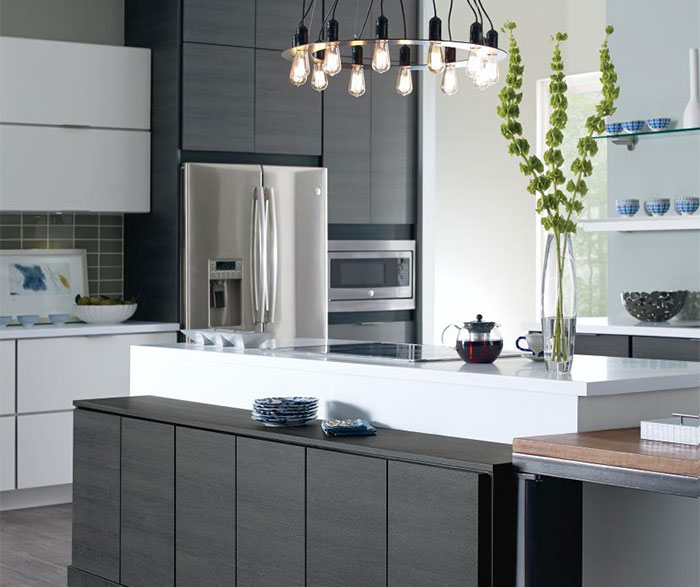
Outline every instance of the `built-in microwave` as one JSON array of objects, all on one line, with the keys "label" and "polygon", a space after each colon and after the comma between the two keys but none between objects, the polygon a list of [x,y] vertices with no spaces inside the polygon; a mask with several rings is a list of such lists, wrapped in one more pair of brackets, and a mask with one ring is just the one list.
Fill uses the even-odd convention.
[{"label": "built-in microwave", "polygon": [[415,309],[415,241],[397,240],[372,241],[368,240],[338,241],[329,241],[329,312],[356,312]]}]

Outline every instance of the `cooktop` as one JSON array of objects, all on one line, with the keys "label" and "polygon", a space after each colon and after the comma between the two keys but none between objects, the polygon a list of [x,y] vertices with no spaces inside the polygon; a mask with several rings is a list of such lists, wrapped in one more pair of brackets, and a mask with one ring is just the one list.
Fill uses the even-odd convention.
[{"label": "cooktop", "polygon": [[459,361],[459,357],[455,351],[444,347],[403,343],[369,342],[359,342],[355,343],[332,343],[327,345],[292,347],[285,350],[330,356],[347,356],[404,361],[409,362],[452,361]]}]

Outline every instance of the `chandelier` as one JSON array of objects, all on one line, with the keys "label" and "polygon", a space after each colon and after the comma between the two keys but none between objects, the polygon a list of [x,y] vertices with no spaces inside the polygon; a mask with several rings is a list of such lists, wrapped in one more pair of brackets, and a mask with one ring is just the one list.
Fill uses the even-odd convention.
[{"label": "chandelier", "polygon": [[[305,22],[310,13],[312,21],[317,0],[302,0],[301,18],[293,38],[293,45],[281,55],[291,63],[289,78],[293,85],[302,87],[309,79],[314,90],[322,92],[329,86],[329,78],[336,76],[344,66],[351,69],[348,91],[352,96],[359,97],[365,93],[365,75],[364,48],[372,50],[371,68],[378,74],[384,74],[394,66],[398,67],[396,92],[405,97],[413,91],[412,72],[426,70],[436,75],[441,74],[441,91],[447,95],[455,95],[459,86],[458,70],[462,69],[477,88],[483,90],[498,82],[500,75],[498,62],[506,58],[507,53],[498,47],[498,34],[481,0],[465,0],[475,18],[469,29],[469,41],[453,40],[451,26],[454,0],[450,2],[448,21],[448,39],[442,39],[442,21],[437,14],[436,0],[432,0],[434,16],[428,22],[428,39],[408,39],[403,0],[392,0],[400,3],[402,18],[403,37],[389,38],[389,21],[384,12],[384,0],[378,0],[380,14],[375,20],[375,38],[362,38],[375,1],[370,0],[362,28],[351,40],[339,40],[340,25],[335,16],[339,0],[332,0],[328,11],[323,19],[317,41],[309,43],[309,32]],[[352,56],[349,61],[341,56],[341,47],[351,47]],[[484,16],[488,22],[489,29],[484,33]],[[427,52],[424,62],[418,54]],[[392,58],[392,48],[394,54],[398,53],[398,60]]]}]

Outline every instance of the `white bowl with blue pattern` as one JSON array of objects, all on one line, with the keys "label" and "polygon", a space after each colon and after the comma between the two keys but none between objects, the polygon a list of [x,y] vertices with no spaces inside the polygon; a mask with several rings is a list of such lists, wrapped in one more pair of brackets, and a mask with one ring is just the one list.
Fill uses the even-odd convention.
[{"label": "white bowl with blue pattern", "polygon": [[631,120],[622,122],[622,126],[625,131],[629,133],[634,133],[639,132],[643,129],[645,122],[644,120]]},{"label": "white bowl with blue pattern", "polygon": [[650,118],[646,121],[649,128],[653,131],[657,131],[664,130],[668,128],[671,122],[671,118],[663,117],[656,117],[654,118]]},{"label": "white bowl with blue pattern", "polygon": [[618,122],[610,122],[605,125],[607,135],[608,134],[619,134],[623,131],[622,123]]},{"label": "white bowl with blue pattern", "polygon": [[624,217],[632,217],[639,211],[640,205],[640,201],[637,199],[619,199],[615,202],[617,214]]},{"label": "white bowl with blue pattern", "polygon": [[652,216],[663,216],[669,211],[670,207],[670,200],[667,198],[653,198],[645,201],[645,209],[648,214]]},{"label": "white bowl with blue pattern", "polygon": [[0,316],[0,328],[3,328],[7,326],[12,320],[12,316],[10,315],[4,315]]},{"label": "white bowl with blue pattern", "polygon": [[30,328],[34,326],[39,320],[39,315],[19,315],[17,318],[19,323],[26,328]]},{"label": "white bowl with blue pattern", "polygon": [[689,197],[685,196],[683,197],[677,197],[675,200],[675,208],[677,213],[683,216],[691,215],[698,211],[700,207],[700,197]]}]

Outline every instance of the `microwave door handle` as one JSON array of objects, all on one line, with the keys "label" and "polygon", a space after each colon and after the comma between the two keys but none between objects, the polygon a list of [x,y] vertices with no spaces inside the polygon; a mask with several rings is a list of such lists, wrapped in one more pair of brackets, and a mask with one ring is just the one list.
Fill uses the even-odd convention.
[{"label": "microwave door handle", "polygon": [[267,215],[266,213],[267,227],[266,235],[267,241],[267,276],[266,309],[267,313],[266,320],[267,323],[274,323],[276,314],[277,291],[278,285],[278,271],[279,253],[278,248],[279,244],[275,189],[266,187],[265,191],[267,207]]}]

